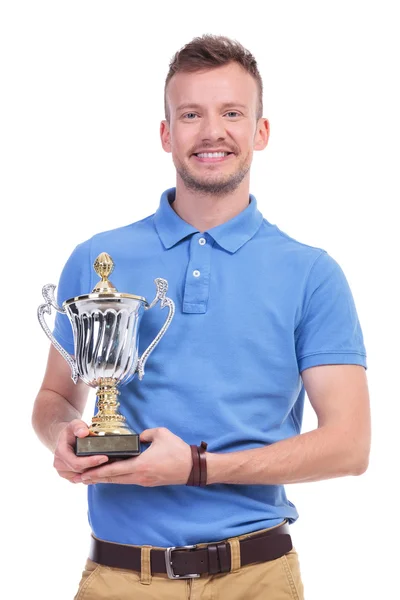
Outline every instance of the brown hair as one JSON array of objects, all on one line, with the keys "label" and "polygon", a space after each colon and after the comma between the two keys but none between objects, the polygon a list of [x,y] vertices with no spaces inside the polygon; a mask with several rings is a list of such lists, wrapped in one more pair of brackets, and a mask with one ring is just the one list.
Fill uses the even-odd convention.
[{"label": "brown hair", "polygon": [[247,72],[253,76],[256,81],[259,93],[259,97],[256,116],[257,120],[262,117],[263,111],[263,83],[254,56],[237,41],[224,36],[219,36],[210,34],[206,34],[200,37],[196,37],[177,52],[176,52],[169,65],[169,71],[165,82],[164,93],[164,102],[165,118],[169,122],[170,118],[166,96],[166,92],[167,86],[171,78],[178,72],[194,72],[213,68],[227,64],[231,62],[236,62],[242,66]]}]

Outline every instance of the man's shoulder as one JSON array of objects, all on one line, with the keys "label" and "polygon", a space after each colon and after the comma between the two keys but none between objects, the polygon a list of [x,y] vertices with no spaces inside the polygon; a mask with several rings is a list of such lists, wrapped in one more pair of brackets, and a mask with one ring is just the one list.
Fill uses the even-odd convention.
[{"label": "man's shoulder", "polygon": [[153,223],[154,213],[142,219],[116,228],[99,232],[81,242],[79,246],[83,252],[86,251],[96,252],[96,250],[110,252],[114,247],[119,248],[123,247],[127,244],[131,243],[136,245],[145,243],[156,232]]},{"label": "man's shoulder", "polygon": [[324,248],[306,243],[298,239],[293,237],[281,229],[276,224],[272,224],[264,218],[260,229],[261,237],[268,241],[273,247],[277,257],[286,257],[297,262],[305,262],[307,263],[316,261],[320,256],[328,254]]},{"label": "man's shoulder", "polygon": [[96,243],[115,241],[120,243],[128,238],[132,238],[132,236],[145,236],[146,234],[155,232],[153,223],[154,213],[142,219],[123,226],[99,232],[90,238],[87,242]]},{"label": "man's shoulder", "polygon": [[263,218],[262,226],[262,230],[271,238],[278,242],[286,245],[289,247],[294,247],[299,250],[304,249],[305,251],[318,252],[324,251],[324,249],[320,247],[304,242],[288,234],[275,224],[271,223],[265,218]]}]

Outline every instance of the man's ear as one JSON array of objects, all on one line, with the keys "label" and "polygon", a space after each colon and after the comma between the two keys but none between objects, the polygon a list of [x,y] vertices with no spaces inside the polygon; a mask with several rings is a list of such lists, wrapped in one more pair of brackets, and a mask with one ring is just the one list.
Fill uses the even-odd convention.
[{"label": "man's ear", "polygon": [[169,124],[167,120],[162,120],[160,126],[160,136],[163,149],[167,152],[171,152],[172,151],[171,147],[170,134],[170,129]]},{"label": "man's ear", "polygon": [[257,123],[257,128],[254,143],[254,150],[258,151],[265,149],[268,143],[270,132],[270,128],[269,121],[264,118],[260,118]]}]

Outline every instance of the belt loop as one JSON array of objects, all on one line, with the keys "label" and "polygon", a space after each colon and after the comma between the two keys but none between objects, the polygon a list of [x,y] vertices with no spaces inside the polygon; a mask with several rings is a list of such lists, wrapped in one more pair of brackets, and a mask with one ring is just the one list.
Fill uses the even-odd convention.
[{"label": "belt loop", "polygon": [[152,546],[141,546],[141,568],[140,583],[144,585],[150,585],[152,581],[151,569],[150,554]]},{"label": "belt loop", "polygon": [[228,540],[231,550],[231,572],[236,572],[240,569],[241,565],[240,544],[239,539],[237,538],[232,538]]}]

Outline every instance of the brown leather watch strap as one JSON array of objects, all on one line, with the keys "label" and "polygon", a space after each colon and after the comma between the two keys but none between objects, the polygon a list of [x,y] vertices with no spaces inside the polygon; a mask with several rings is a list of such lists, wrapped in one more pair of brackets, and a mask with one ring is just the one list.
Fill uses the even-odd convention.
[{"label": "brown leather watch strap", "polygon": [[207,465],[206,454],[207,444],[203,440],[198,448],[198,450],[200,469],[200,477],[199,486],[204,487],[207,485]]},{"label": "brown leather watch strap", "polygon": [[192,460],[193,466],[186,485],[189,486],[205,487],[207,483],[207,467],[206,456],[207,442],[202,441],[200,446],[190,445],[192,456]]},{"label": "brown leather watch strap", "polygon": [[188,481],[186,485],[191,486],[198,486],[200,479],[200,466],[199,459],[198,450],[196,445],[191,445],[192,461],[192,469]]}]

